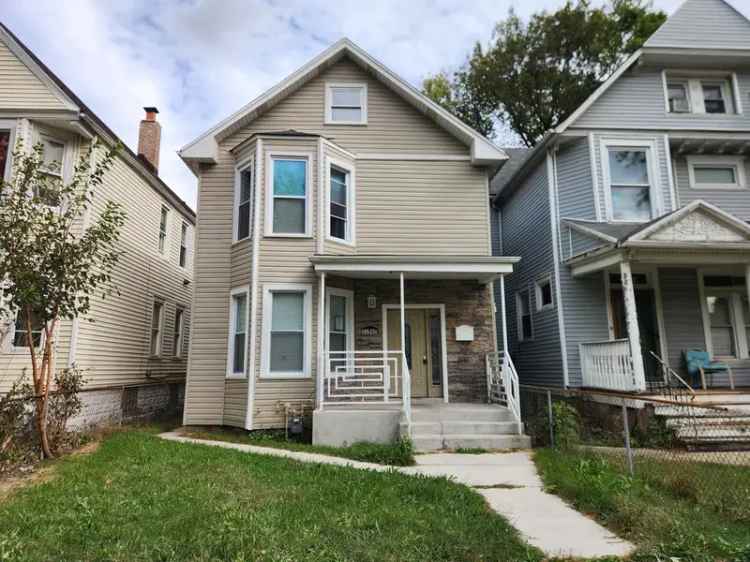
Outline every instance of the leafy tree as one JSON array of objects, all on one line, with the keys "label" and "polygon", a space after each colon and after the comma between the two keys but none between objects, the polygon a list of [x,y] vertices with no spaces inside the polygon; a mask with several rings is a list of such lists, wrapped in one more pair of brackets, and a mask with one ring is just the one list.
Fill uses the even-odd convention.
[{"label": "leafy tree", "polygon": [[104,296],[111,292],[111,273],[120,256],[117,244],[126,215],[118,203],[106,202],[90,225],[84,227],[84,215],[91,210],[96,190],[101,186],[106,172],[110,169],[118,147],[105,149],[95,140],[77,163],[69,182],[64,181],[59,173],[60,163],[45,163],[42,144],[38,144],[27,152],[20,141],[13,154],[13,174],[9,183],[0,183],[0,278],[6,317],[17,315],[30,357],[35,409],[35,423],[44,457],[53,457],[47,428],[50,389],[53,379],[55,340],[60,321],[86,315],[90,308],[91,297],[98,293]]},{"label": "leafy tree", "polygon": [[569,116],[627,56],[639,48],[666,19],[664,12],[651,10],[651,2],[646,0],[610,0],[604,7],[592,7],[589,0],[569,1],[558,11],[534,13],[527,24],[511,10],[506,18],[496,25],[492,40],[486,50],[478,43],[467,63],[449,79],[444,73],[424,80],[424,92],[482,133],[492,133],[492,124],[499,122],[513,130],[525,145],[532,146],[548,131]]}]

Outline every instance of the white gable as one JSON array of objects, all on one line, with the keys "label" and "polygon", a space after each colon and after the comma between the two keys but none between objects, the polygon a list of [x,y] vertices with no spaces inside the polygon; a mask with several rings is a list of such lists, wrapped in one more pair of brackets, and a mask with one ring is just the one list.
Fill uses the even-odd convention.
[{"label": "white gable", "polygon": [[[686,0],[674,13],[645,43],[644,48],[668,48],[672,47],[698,49],[704,48],[723,49],[750,49],[750,21],[724,0]],[[739,4],[748,0],[733,0]]]},{"label": "white gable", "polygon": [[654,232],[644,239],[651,241],[670,242],[691,242],[710,243],[733,242],[747,242],[750,238],[747,234],[702,210],[696,210]]}]

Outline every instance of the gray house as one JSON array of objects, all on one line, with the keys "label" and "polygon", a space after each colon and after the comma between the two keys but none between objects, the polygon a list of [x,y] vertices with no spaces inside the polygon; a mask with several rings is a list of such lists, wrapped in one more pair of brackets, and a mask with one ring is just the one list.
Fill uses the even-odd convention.
[{"label": "gray house", "polygon": [[515,361],[522,383],[641,392],[670,372],[661,362],[686,379],[684,353],[700,349],[731,368],[693,382],[704,387],[750,386],[750,225],[750,166],[750,22],[723,0],[689,0],[576,111],[531,150],[511,153],[511,162],[492,180],[494,254],[523,257],[506,284],[506,304],[509,332],[501,337]]}]

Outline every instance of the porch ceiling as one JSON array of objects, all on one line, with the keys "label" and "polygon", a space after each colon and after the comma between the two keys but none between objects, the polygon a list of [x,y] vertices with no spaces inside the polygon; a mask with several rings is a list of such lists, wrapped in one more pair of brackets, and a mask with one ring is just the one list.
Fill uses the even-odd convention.
[{"label": "porch ceiling", "polygon": [[402,272],[408,279],[472,279],[482,283],[488,283],[504,275],[512,272],[514,264],[519,261],[520,257],[468,256],[385,256],[381,255],[331,256],[316,255],[310,258],[316,272],[351,278],[389,278],[398,279]]}]

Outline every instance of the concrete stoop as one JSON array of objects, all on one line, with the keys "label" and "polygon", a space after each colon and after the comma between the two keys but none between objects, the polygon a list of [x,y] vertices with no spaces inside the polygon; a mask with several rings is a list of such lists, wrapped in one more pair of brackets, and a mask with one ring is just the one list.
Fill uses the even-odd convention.
[{"label": "concrete stoop", "polygon": [[[507,408],[497,405],[475,404],[453,404],[434,403],[412,406],[411,439],[417,452],[428,452],[448,449],[477,448],[492,450],[530,448],[531,444],[529,437],[522,434],[523,427],[513,420],[512,414]],[[399,427],[403,436],[407,430],[406,423],[402,421]]]}]

